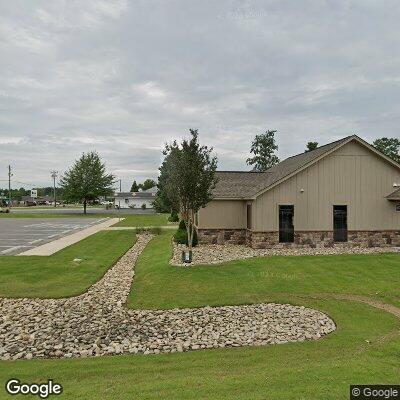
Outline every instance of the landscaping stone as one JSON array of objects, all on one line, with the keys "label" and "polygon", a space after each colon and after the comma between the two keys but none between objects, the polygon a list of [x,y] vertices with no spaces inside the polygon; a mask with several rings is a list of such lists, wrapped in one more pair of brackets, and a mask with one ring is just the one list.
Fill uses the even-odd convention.
[{"label": "landscaping stone", "polygon": [[317,339],[335,330],[335,324],[329,317],[317,310],[285,304],[261,304],[241,306],[207,307],[192,309],[152,310],[131,310],[124,307],[134,275],[133,267],[138,257],[151,238],[148,234],[139,235],[136,243],[104,276],[85,293],[79,296],[62,299],[0,299],[0,359],[7,360],[42,358],[72,358],[131,353],[154,354],[179,352],[209,348],[217,348],[243,346],[255,346]]},{"label": "landscaping stone", "polygon": [[169,264],[176,266],[183,266],[205,264],[218,264],[224,262],[255,257],[278,256],[330,255],[347,254],[368,254],[377,253],[400,252],[400,247],[352,247],[336,245],[335,247],[322,247],[312,248],[308,247],[300,248],[291,247],[283,248],[254,249],[245,245],[229,244],[217,245],[219,244],[201,244],[193,248],[193,254],[192,263],[188,264],[182,263],[181,256],[182,251],[187,249],[185,245],[178,245],[174,243],[173,256]]}]

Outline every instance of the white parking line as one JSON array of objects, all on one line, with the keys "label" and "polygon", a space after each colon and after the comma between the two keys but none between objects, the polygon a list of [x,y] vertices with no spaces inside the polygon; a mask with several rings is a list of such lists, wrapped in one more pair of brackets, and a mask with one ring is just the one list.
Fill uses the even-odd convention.
[{"label": "white parking line", "polygon": [[44,239],[38,239],[34,240],[30,242],[27,243],[29,244],[34,244],[42,241]]},{"label": "white parking line", "polygon": [[1,251],[1,254],[7,254],[20,249],[27,248],[32,248],[36,246],[32,246],[22,245],[20,246],[15,246],[10,248],[6,250]]}]

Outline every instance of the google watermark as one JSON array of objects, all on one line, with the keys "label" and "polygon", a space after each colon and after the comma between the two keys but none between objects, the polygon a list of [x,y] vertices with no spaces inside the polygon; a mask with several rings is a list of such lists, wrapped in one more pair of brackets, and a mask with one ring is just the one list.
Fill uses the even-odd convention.
[{"label": "google watermark", "polygon": [[44,383],[23,383],[18,379],[12,378],[6,382],[5,389],[8,394],[13,395],[32,395],[37,396],[42,399],[47,399],[51,395],[60,395],[63,390],[62,386],[50,379]]},{"label": "google watermark", "polygon": [[350,400],[400,400],[400,385],[350,385]]}]

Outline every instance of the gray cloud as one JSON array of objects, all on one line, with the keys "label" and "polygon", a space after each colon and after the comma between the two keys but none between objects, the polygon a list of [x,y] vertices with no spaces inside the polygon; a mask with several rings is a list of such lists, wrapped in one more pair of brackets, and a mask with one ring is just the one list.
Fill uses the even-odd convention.
[{"label": "gray cloud", "polygon": [[65,170],[81,152],[95,149],[101,153],[109,168],[123,180],[126,190],[132,181],[156,176],[163,145],[166,141],[186,135],[189,127],[198,128],[204,143],[214,146],[221,169],[244,169],[250,143],[254,135],[267,129],[278,129],[279,156],[285,157],[302,151],[308,139],[324,143],[355,132],[370,141],[382,135],[399,137],[400,63],[398,22],[400,15],[400,4],[395,1],[285,1],[130,1],[126,0],[12,1],[0,0],[0,188],[6,176],[6,165],[12,164],[17,181],[48,185],[50,169]]}]

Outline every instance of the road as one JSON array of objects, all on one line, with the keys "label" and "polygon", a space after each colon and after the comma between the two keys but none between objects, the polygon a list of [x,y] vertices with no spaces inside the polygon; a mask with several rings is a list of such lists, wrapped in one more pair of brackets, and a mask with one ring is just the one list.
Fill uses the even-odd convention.
[{"label": "road", "polygon": [[71,234],[99,223],[106,220],[107,218],[51,218],[5,218],[0,220],[0,255],[14,255]]},{"label": "road", "polygon": [[[41,208],[32,206],[34,207],[22,208],[15,207],[11,209],[11,213],[26,214],[35,214],[39,213],[48,214],[55,214],[70,215],[83,214],[83,208],[64,208],[60,207],[54,208]],[[124,215],[151,214],[155,213],[154,209],[122,209],[120,211],[115,209],[108,210],[98,207],[100,208],[88,208],[87,213],[92,215],[95,214],[108,215],[118,217],[118,214]]]}]

